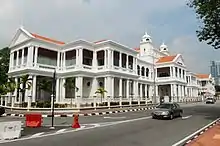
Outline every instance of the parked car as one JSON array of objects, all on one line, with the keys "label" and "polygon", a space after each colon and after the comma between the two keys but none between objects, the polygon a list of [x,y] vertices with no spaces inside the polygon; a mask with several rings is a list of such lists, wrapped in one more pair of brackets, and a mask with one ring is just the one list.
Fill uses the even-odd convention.
[{"label": "parked car", "polygon": [[164,119],[162,118],[167,118],[172,120],[175,117],[181,117],[183,112],[183,109],[181,109],[180,105],[176,103],[161,103],[161,104],[156,107],[156,108],[152,113],[152,115],[151,113],[153,119],[161,118]]},{"label": "parked car", "polygon": [[214,104],[216,101],[214,98],[206,98],[206,104]]},{"label": "parked car", "polygon": [[2,116],[5,112],[5,108],[4,107],[0,107],[0,116]]}]

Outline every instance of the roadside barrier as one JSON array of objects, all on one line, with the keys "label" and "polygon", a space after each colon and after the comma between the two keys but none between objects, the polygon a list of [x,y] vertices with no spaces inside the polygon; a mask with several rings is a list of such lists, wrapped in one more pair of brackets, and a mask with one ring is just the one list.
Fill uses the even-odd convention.
[{"label": "roadside barrier", "polygon": [[22,126],[22,122],[20,121],[11,121],[7,122],[0,122],[0,139],[3,140],[9,140],[19,138],[21,137]]},{"label": "roadside barrier", "polygon": [[72,128],[80,128],[79,119],[79,115],[77,114],[75,115],[74,116],[74,120],[73,121]]},{"label": "roadside barrier", "polygon": [[33,127],[31,128],[41,127],[42,123],[42,114],[33,113],[31,114],[27,114],[25,115],[26,119],[26,127]]}]

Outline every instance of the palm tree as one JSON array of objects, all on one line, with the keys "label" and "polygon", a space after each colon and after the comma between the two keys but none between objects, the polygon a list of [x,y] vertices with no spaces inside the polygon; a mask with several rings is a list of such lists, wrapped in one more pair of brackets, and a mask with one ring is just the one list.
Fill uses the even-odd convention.
[{"label": "palm tree", "polygon": [[52,92],[52,80],[47,78],[48,77],[42,77],[44,78],[40,78],[37,83],[37,85],[39,89],[49,93],[51,94]]},{"label": "palm tree", "polygon": [[[71,89],[74,93],[74,91],[78,92],[79,88],[75,86],[75,78],[71,77],[72,78],[68,78],[65,83],[64,86],[66,88]],[[73,96],[71,96],[71,108],[72,106],[72,102]]]},{"label": "palm tree", "polygon": [[[7,93],[11,94],[8,96],[12,98],[12,95],[13,95],[15,90],[17,87],[16,88],[16,83],[14,78],[8,78],[8,82],[6,84]],[[10,99],[12,100],[14,99]]]},{"label": "palm tree", "polygon": [[24,101],[25,95],[26,90],[30,90],[30,89],[32,85],[32,81],[31,83],[32,79],[33,78],[29,78],[29,75],[25,75],[21,76],[19,81],[17,85],[17,87],[19,91],[22,95],[22,101]]},{"label": "palm tree", "polygon": [[102,102],[102,98],[104,98],[104,94],[108,92],[102,87],[100,87],[100,89],[99,87],[95,93],[96,94],[100,94],[101,96],[101,104]]}]

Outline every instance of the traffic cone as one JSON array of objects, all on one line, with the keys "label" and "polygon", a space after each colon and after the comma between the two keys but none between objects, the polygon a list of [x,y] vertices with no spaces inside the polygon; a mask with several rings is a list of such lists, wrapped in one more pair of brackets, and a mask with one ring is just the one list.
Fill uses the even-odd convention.
[{"label": "traffic cone", "polygon": [[72,124],[72,128],[80,128],[79,120],[78,119],[79,115],[77,114],[78,115],[74,115],[74,120]]}]

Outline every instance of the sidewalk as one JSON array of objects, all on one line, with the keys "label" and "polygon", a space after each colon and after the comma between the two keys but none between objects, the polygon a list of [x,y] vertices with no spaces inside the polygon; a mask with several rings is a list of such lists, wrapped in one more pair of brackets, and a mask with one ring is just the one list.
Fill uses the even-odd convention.
[{"label": "sidewalk", "polygon": [[194,140],[188,144],[185,145],[188,146],[220,146],[220,124],[219,122],[211,128],[209,129],[204,133]]}]

